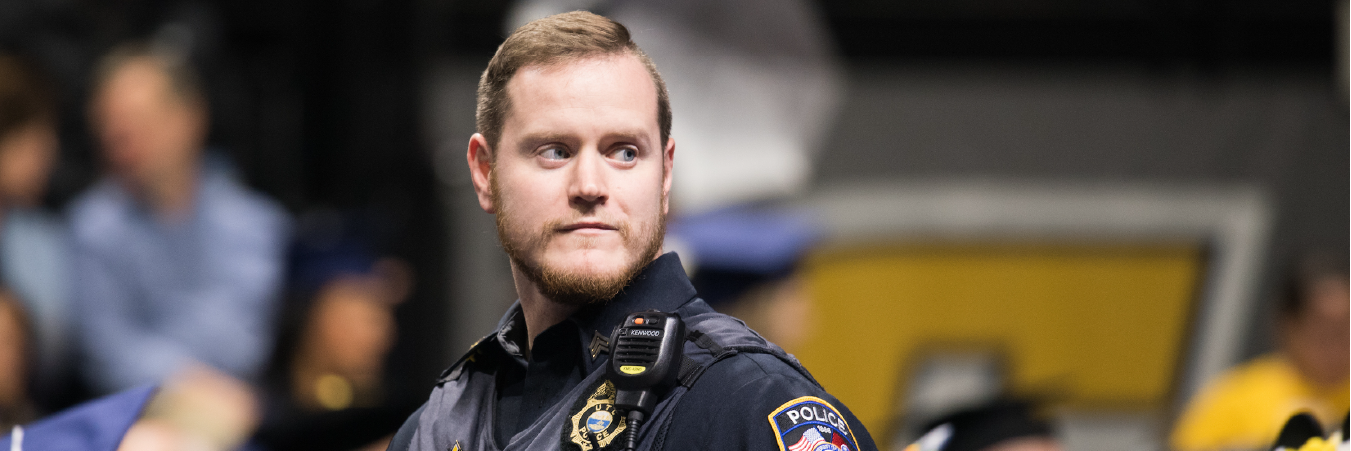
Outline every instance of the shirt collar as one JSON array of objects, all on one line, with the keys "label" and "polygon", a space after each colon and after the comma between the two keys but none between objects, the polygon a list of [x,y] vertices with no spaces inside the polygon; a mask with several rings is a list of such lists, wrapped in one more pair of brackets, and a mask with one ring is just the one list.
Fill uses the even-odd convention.
[{"label": "shirt collar", "polygon": [[512,357],[522,365],[526,364],[525,351],[522,347],[528,338],[526,336],[526,325],[520,302],[516,301],[500,321],[489,341],[495,342],[507,355]]}]

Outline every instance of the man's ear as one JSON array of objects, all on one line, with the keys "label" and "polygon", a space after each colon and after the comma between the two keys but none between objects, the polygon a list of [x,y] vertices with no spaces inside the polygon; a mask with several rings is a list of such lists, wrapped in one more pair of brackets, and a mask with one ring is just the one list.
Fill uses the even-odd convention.
[{"label": "man's ear", "polygon": [[469,140],[466,157],[471,175],[471,179],[481,208],[488,213],[495,214],[496,210],[493,201],[491,181],[494,157],[493,152],[489,147],[484,136],[476,132]]},{"label": "man's ear", "polygon": [[673,137],[669,137],[662,154],[663,158],[663,171],[662,206],[664,214],[669,214],[669,195],[672,184],[673,176],[673,163],[675,147],[675,142]]}]

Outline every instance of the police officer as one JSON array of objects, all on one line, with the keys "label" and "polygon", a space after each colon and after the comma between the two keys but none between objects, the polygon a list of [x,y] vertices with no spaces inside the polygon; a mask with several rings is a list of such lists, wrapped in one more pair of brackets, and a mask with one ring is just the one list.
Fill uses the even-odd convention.
[{"label": "police officer", "polygon": [[[502,44],[483,75],[478,88],[477,133],[471,137],[466,157],[481,208],[496,216],[499,239],[508,254],[519,301],[509,309],[495,330],[440,376],[428,402],[410,417],[391,442],[392,450],[610,450],[624,447],[626,434],[634,433],[638,449],[755,449],[787,451],[876,449],[869,434],[848,409],[824,390],[797,361],[735,319],[713,311],[695,292],[674,252],[660,256],[676,145],[669,135],[671,115],[665,87],[652,62],[632,41],[625,26],[585,11],[549,16],[516,29]],[[625,412],[614,408],[615,387],[606,377],[611,332],[631,313],[651,310],[676,313],[685,323],[684,357],[676,382],[656,389],[660,399],[639,429],[629,432]]]}]

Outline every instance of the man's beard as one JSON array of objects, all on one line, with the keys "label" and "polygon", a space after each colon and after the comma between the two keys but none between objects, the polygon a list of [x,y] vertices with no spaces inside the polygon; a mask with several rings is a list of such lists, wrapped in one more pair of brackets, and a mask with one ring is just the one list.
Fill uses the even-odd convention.
[{"label": "man's beard", "polygon": [[[561,265],[551,265],[530,258],[529,252],[533,250],[540,255],[557,233],[556,229],[565,225],[565,221],[549,221],[536,230],[528,230],[529,225],[521,224],[512,217],[513,211],[503,203],[495,177],[490,180],[493,203],[497,208],[496,223],[499,239],[512,262],[539,290],[546,297],[561,304],[577,306],[605,302],[613,298],[660,252],[665,231],[666,214],[660,212],[655,224],[645,226],[635,231],[627,224],[615,224],[625,249],[634,249],[641,245],[641,252],[619,272],[612,274],[583,274],[569,270]],[[521,242],[515,241],[511,236],[526,236]]]}]

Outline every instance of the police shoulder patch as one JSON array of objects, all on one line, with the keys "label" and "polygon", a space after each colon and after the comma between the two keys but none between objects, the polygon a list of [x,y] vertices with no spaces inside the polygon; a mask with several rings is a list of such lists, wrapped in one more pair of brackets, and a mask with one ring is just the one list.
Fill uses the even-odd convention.
[{"label": "police shoulder patch", "polygon": [[574,451],[602,451],[618,447],[620,440],[615,440],[627,430],[625,417],[615,410],[614,403],[616,390],[612,382],[602,379],[590,389],[591,394],[580,399],[573,406],[568,420],[564,426],[562,433],[563,448]]},{"label": "police shoulder patch", "polygon": [[769,414],[768,419],[774,431],[779,449],[783,451],[856,451],[858,447],[850,427],[842,414],[825,400],[812,396],[804,396],[783,404]]}]

